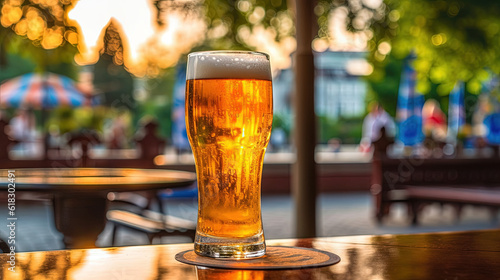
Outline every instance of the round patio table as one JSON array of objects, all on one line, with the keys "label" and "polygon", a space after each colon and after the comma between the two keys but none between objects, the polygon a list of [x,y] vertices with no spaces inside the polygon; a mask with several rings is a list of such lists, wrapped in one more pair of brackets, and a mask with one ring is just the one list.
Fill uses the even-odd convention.
[{"label": "round patio table", "polygon": [[[94,248],[98,236],[104,229],[106,224],[107,196],[108,192],[119,192],[146,191],[155,193],[161,189],[186,187],[194,183],[197,177],[194,173],[181,171],[154,169],[110,168],[44,168],[34,169],[0,169],[0,189],[7,190],[10,183],[15,182],[15,191],[26,191],[47,192],[52,194],[55,227],[64,235],[63,242],[67,248]],[[15,175],[9,182],[9,172]]]}]

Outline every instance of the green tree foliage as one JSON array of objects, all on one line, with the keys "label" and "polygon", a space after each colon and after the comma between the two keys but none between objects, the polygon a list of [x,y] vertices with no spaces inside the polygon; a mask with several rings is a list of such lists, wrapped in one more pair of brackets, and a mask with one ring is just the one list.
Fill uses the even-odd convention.
[{"label": "green tree foliage", "polygon": [[[365,32],[370,39],[367,46],[369,60],[375,68],[368,80],[373,97],[381,102],[390,112],[394,114],[403,61],[409,54],[414,53],[416,58],[412,63],[417,72],[417,90],[427,96],[445,101],[458,80],[466,82],[466,92],[477,94],[481,92],[483,82],[492,76],[500,74],[500,22],[498,18],[500,11],[500,2],[484,0],[386,0],[382,3],[375,1],[347,0],[319,0],[315,10],[318,20],[318,37],[332,39],[328,29],[331,12],[336,9],[343,9],[347,15],[347,27],[352,32]],[[447,102],[442,102],[444,109]]]},{"label": "green tree foliage", "polygon": [[[374,37],[370,44],[370,57],[376,68],[373,78],[380,81],[386,77],[385,69],[391,64],[390,59],[402,59],[412,52],[416,55],[414,66],[418,74],[418,90],[424,93],[431,92],[434,83],[438,95],[447,95],[452,89],[457,81],[465,81],[469,92],[477,93],[481,92],[481,83],[489,77],[489,70],[497,76],[500,72],[500,50],[498,46],[500,42],[500,22],[498,18],[500,11],[500,2],[483,0],[460,0],[450,1],[422,0],[418,1],[404,0],[385,0],[385,16],[380,20],[374,21],[372,26]],[[386,52],[389,45],[390,55]]]},{"label": "green tree foliage", "polygon": [[36,71],[50,71],[71,76],[75,76],[75,70],[71,67],[61,66],[61,64],[72,65],[74,55],[76,52],[75,42],[70,39],[76,39],[75,28],[67,25],[64,19],[64,12],[71,4],[72,0],[48,1],[35,1],[3,0],[0,4],[0,20],[1,24],[0,29],[0,67],[5,68],[8,66],[8,53],[17,54],[34,62]]},{"label": "green tree foliage", "polygon": [[278,41],[287,36],[294,34],[294,29],[286,29],[282,27],[283,21],[290,20],[291,16],[286,0],[205,0],[203,4],[209,29],[207,39],[204,45],[199,48],[222,49],[255,49],[255,46],[249,45],[245,40],[244,35],[246,30],[250,31],[256,26],[261,26],[273,29],[275,33],[275,40]]},{"label": "green tree foliage", "polygon": [[173,68],[168,68],[160,76],[149,78],[146,82],[145,87],[148,92],[148,98],[141,102],[138,107],[139,111],[137,115],[137,119],[133,121],[136,123],[141,119],[147,117],[152,117],[155,119],[159,120],[158,134],[166,139],[171,139],[172,123],[171,118],[172,114],[173,94],[174,85],[177,77],[177,69]]},{"label": "green tree foliage", "polygon": [[101,105],[118,109],[126,109],[133,110],[136,106],[135,101],[132,95],[133,87],[133,80],[131,74],[126,71],[123,66],[114,64],[112,60],[112,57],[107,54],[103,54],[98,62],[94,65],[94,84],[101,101]]},{"label": "green tree foliage", "polygon": [[[5,65],[0,65],[0,82],[9,79],[13,78],[17,76],[31,72],[33,72],[36,66],[31,60],[27,59],[15,54],[10,53],[6,53],[5,61]],[[16,65],[16,67],[7,67],[7,65]]]},{"label": "green tree foliage", "polygon": [[[390,115],[395,116],[397,107],[397,98],[401,74],[403,67],[403,59],[396,59],[391,56],[389,56],[383,67],[379,67],[374,74],[367,79],[372,99],[377,100]],[[383,74],[379,73],[383,71]],[[381,76],[384,78],[379,78]]]},{"label": "green tree foliage", "polygon": [[318,141],[320,143],[327,144],[329,140],[337,138],[337,139],[341,139],[342,144],[357,144],[360,142],[362,133],[362,125],[363,119],[360,117],[350,117],[352,118],[341,117],[337,119],[333,119],[322,116],[318,116],[318,122],[319,128],[318,130],[319,134]]}]

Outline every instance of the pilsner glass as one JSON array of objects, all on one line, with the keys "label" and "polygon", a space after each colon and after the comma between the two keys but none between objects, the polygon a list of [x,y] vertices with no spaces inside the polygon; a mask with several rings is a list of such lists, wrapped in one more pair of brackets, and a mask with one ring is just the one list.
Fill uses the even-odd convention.
[{"label": "pilsner glass", "polygon": [[261,178],[264,154],[270,138],[273,115],[271,71],[268,54],[253,52],[230,51],[194,52],[188,55],[186,90],[186,123],[189,140],[194,154],[198,183],[198,216],[195,243],[195,252],[200,255],[219,258],[255,258],[265,254],[265,244],[261,216]]}]

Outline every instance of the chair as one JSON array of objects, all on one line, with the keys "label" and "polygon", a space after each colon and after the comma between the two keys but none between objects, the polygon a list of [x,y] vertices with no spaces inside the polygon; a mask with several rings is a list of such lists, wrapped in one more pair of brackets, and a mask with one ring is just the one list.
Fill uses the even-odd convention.
[{"label": "chair", "polygon": [[[159,193],[157,192],[154,198],[148,198],[136,193],[111,193],[107,196],[110,203],[110,209],[107,213],[107,220],[113,224],[112,238],[111,241],[112,245],[115,245],[116,238],[118,229],[122,227],[134,230],[146,234],[151,245],[155,238],[160,238],[164,236],[186,236],[190,238],[194,241],[194,237],[196,232],[196,223],[188,220],[168,215],[164,211],[163,204]],[[159,212],[151,210],[154,199],[156,200]]]}]

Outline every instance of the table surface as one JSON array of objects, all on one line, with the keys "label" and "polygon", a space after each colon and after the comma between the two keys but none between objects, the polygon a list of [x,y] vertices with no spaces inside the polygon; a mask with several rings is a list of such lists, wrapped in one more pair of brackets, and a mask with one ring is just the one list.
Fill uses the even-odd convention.
[{"label": "table surface", "polygon": [[[14,169],[16,190],[31,191],[65,191],[69,190],[80,191],[135,191],[147,189],[149,190],[154,189],[182,187],[190,185],[195,181],[196,177],[195,173],[181,171],[154,169],[114,168],[41,168],[39,169]],[[0,189],[7,189],[8,185],[8,169],[0,169]]]},{"label": "table surface", "polygon": [[310,269],[262,271],[211,269],[192,266],[177,262],[174,258],[175,254],[192,248],[193,244],[157,245],[94,249],[20,253],[16,254],[16,274],[8,270],[8,254],[0,255],[1,268],[0,273],[2,279],[75,279],[109,280],[114,279],[227,279],[235,280],[252,279],[428,279],[500,279],[500,230],[402,235],[356,236],[304,239],[270,240],[266,242],[269,246],[277,245],[315,248],[335,253],[341,257],[341,262],[332,266]]},{"label": "table surface", "polygon": [[51,193],[53,202],[54,222],[57,230],[63,234],[63,242],[67,248],[94,248],[98,236],[104,229],[106,224],[107,196],[108,192],[120,192],[143,191],[152,198],[159,189],[187,187],[196,181],[196,174],[190,172],[154,169],[116,168],[41,168],[39,169],[18,169],[12,170],[0,169],[0,190],[7,191],[11,186],[15,186],[15,191],[30,191]]}]

